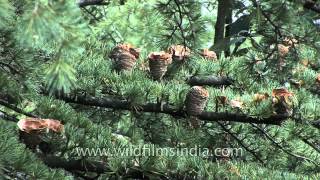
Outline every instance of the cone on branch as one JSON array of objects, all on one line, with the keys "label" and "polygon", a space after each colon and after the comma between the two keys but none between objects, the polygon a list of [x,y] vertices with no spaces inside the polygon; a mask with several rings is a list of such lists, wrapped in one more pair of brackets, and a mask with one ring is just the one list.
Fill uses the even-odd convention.
[{"label": "cone on branch", "polygon": [[186,110],[188,115],[195,116],[199,115],[204,109],[209,96],[209,95],[208,91],[204,88],[200,86],[193,86],[189,91],[187,94],[185,102]]},{"label": "cone on branch", "polygon": [[291,37],[285,37],[283,41],[283,43],[285,46],[294,47],[297,43],[298,45],[298,42],[295,38]]},{"label": "cone on branch", "polygon": [[50,119],[28,118],[20,120],[17,124],[17,125],[19,129],[19,136],[21,141],[29,148],[33,150],[36,150],[37,146],[41,145],[46,143],[43,139],[51,134],[59,134],[63,131],[64,127],[61,123],[60,121],[51,119]]},{"label": "cone on branch", "polygon": [[229,103],[229,105],[233,108],[235,108],[242,109],[244,105],[244,102],[241,101],[237,99],[233,100],[232,99]]},{"label": "cone on branch", "polygon": [[175,61],[183,61],[189,58],[191,54],[191,50],[187,47],[180,45],[172,45],[172,46],[168,48],[167,52],[172,55],[172,59]]},{"label": "cone on branch", "polygon": [[273,89],[272,92],[272,104],[274,108],[274,112],[277,114],[286,114],[291,115],[292,113],[292,103],[290,99],[294,94],[291,92],[290,92],[285,88],[280,88],[276,89]]},{"label": "cone on branch", "polygon": [[287,56],[290,50],[290,49],[295,47],[296,44],[297,46],[298,41],[295,39],[290,37],[286,37],[282,42],[283,43],[277,44],[278,51],[280,58],[283,58]]},{"label": "cone on branch", "polygon": [[204,48],[206,49],[202,49],[200,53],[201,56],[206,59],[211,60],[217,60],[217,56],[215,52],[213,51],[208,50],[210,49]]},{"label": "cone on branch", "polygon": [[127,71],[131,70],[134,66],[136,62],[137,58],[139,58],[140,51],[138,48],[134,48],[131,44],[119,44],[113,49],[109,56],[113,61],[114,63],[114,68],[118,71],[127,70]]},{"label": "cone on branch", "polygon": [[289,53],[290,46],[286,46],[282,44],[278,44],[277,47],[278,45],[277,49],[278,48],[279,55],[282,59],[283,58]]},{"label": "cone on branch", "polygon": [[208,91],[202,87],[200,86],[193,86],[189,91],[186,96],[185,102],[186,110],[187,113],[190,117],[188,119],[189,122],[193,128],[197,128],[200,127],[200,122],[196,116],[200,114],[204,109],[208,99],[209,95]]},{"label": "cone on branch", "polygon": [[154,52],[150,53],[148,57],[150,73],[153,79],[158,80],[159,80],[164,76],[167,71],[168,64],[169,65],[172,61],[171,54],[170,54],[163,51],[159,52]]},{"label": "cone on branch", "polygon": [[256,93],[255,95],[254,93],[253,100],[254,103],[259,103],[263,101],[268,99],[270,97],[268,93]]}]

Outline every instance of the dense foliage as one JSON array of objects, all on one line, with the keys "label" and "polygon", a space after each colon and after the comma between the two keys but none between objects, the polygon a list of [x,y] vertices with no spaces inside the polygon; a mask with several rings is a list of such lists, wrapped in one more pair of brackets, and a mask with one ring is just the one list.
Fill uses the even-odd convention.
[{"label": "dense foliage", "polygon": [[[215,1],[193,0],[99,0],[59,1],[0,0],[0,177],[6,179],[117,179],[121,178],[144,179],[320,179],[320,59],[320,32],[317,21],[320,14],[320,2],[309,0],[294,1],[276,0],[219,0]],[[244,152],[239,156],[143,156],[78,156],[76,148],[91,148],[123,149],[130,146],[139,147],[147,145],[175,149],[200,147],[214,150],[218,148],[241,148]],[[65,128],[61,131],[51,124],[48,130],[35,135],[32,140],[25,139],[33,134],[17,125],[17,121],[28,118],[59,120]],[[173,45],[185,48],[180,55]],[[198,103],[198,107],[190,110],[190,106]],[[191,94],[199,89],[200,95]],[[37,128],[48,125],[38,124]],[[202,100],[194,100],[200,96]]]}]

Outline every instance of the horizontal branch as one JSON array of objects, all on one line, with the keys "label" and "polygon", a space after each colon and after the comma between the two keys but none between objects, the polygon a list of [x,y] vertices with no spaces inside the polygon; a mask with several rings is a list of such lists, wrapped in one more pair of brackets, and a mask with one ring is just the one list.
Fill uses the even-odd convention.
[{"label": "horizontal branch", "polygon": [[79,7],[83,7],[93,5],[105,5],[109,4],[103,1],[105,0],[78,0],[77,3]]},{"label": "horizontal branch", "polygon": [[312,142],[305,138],[301,136],[298,137],[305,143],[315,150],[319,153],[320,153],[320,147],[316,146],[318,145],[313,143]]},{"label": "horizontal branch", "polygon": [[311,123],[315,128],[320,129],[320,119],[312,122]]},{"label": "horizontal branch", "polygon": [[42,157],[43,162],[49,167],[54,168],[60,168],[64,169],[68,171],[79,171],[90,172],[94,172],[99,174],[108,172],[112,172],[111,170],[107,168],[106,164],[99,162],[90,161],[78,159],[79,160],[71,159],[65,159],[61,157],[53,156],[44,156],[46,157]]},{"label": "horizontal branch", "polygon": [[8,121],[17,122],[19,121],[17,118],[9,115],[5,112],[0,110],[0,118]]},{"label": "horizontal branch", "polygon": [[261,124],[280,125],[287,119],[290,117],[286,114],[273,115],[267,118],[261,118],[253,117],[243,114],[232,113],[224,112],[204,112],[199,116],[199,119],[206,121],[228,121],[235,122],[248,123]]},{"label": "horizontal branch", "polygon": [[13,105],[9,104],[9,103],[4,101],[0,99],[0,105],[1,105],[14,111],[21,114],[25,115],[29,117],[37,117],[29,113],[25,112],[21,109]]},{"label": "horizontal branch", "polygon": [[216,77],[218,76],[194,76],[187,80],[187,83],[192,86],[204,86],[202,85],[214,86],[229,85],[233,84],[233,80],[230,78],[226,76]]},{"label": "horizontal branch", "polygon": [[0,62],[0,66],[2,66],[6,67],[14,74],[20,74],[21,76],[21,73],[11,65],[3,62]]},{"label": "horizontal branch", "polygon": [[[129,167],[125,169],[121,169],[117,172],[112,171],[109,167],[107,163],[96,161],[81,159],[66,159],[61,157],[55,156],[45,156],[43,157],[42,158],[43,162],[49,167],[54,168],[61,168],[67,171],[72,172],[78,171],[85,172],[91,172],[99,174],[108,173],[116,175],[120,178],[127,179],[149,179],[149,177],[154,177],[152,178],[158,177],[155,179],[170,179],[168,176],[159,172],[144,170],[139,167]],[[183,178],[177,174],[169,174],[172,176],[174,175],[180,177],[181,180]]]},{"label": "horizontal branch", "polygon": [[[162,105],[155,103],[150,103],[139,105],[132,106],[130,102],[126,100],[122,100],[109,97],[99,98],[90,96],[78,95],[74,97],[60,97],[60,99],[68,103],[74,103],[88,106],[92,106],[122,110],[127,110],[131,111],[134,110],[138,112],[151,112],[167,114],[171,115],[178,118],[184,118],[188,117],[186,112],[182,109],[178,109],[171,106],[167,104]],[[266,124],[277,125],[281,125],[283,121],[287,119],[289,115],[273,115],[267,118],[257,118],[242,114],[223,112],[203,112],[197,117],[201,120],[208,121],[228,121],[245,123]]]},{"label": "horizontal branch", "polygon": [[[265,130],[256,125],[252,124],[250,124],[258,130],[270,141],[271,141],[274,146],[280,149],[287,154],[296,158],[299,159],[310,162],[317,166],[320,166],[317,162],[312,159],[309,158],[301,155],[295,154],[293,150],[286,148],[279,142],[278,142],[275,140],[276,138],[267,133]],[[303,152],[299,153],[302,154],[302,153]],[[281,141],[284,142],[286,141]]]}]

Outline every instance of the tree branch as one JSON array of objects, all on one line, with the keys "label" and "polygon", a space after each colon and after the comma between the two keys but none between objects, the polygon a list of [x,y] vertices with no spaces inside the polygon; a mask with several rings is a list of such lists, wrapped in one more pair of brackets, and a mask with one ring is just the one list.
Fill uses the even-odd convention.
[{"label": "tree branch", "polygon": [[0,118],[4,119],[8,121],[17,122],[19,121],[17,118],[9,115],[5,112],[0,110]]},{"label": "tree branch", "polygon": [[37,117],[32,114],[25,112],[21,109],[4,101],[0,99],[0,105],[1,105],[14,111],[21,114],[31,117]]},{"label": "tree branch", "polygon": [[224,76],[219,77],[213,76],[194,76],[187,80],[187,83],[192,86],[201,86],[205,85],[212,86],[231,85],[233,84],[233,80],[231,78]]},{"label": "tree branch", "polygon": [[307,157],[306,157],[293,153],[293,151],[282,146],[281,143],[277,142],[274,137],[273,137],[266,132],[265,130],[254,124],[250,124],[262,133],[268,140],[272,142],[274,146],[280,149],[287,154],[296,158],[299,159],[310,162],[319,167],[320,165],[320,164],[319,164],[313,160]]},{"label": "tree branch", "polygon": [[106,164],[99,162],[85,160],[77,159],[79,160],[73,159],[68,160],[61,157],[55,156],[46,156],[41,158],[46,165],[52,168],[62,168],[68,171],[77,171],[94,172],[99,174],[109,172],[113,172],[108,168],[107,168]]},{"label": "tree branch", "polygon": [[[77,171],[88,172],[93,172],[98,174],[107,173],[113,174],[118,176],[118,178],[122,179],[128,179],[126,178],[135,179],[148,179],[151,177],[158,177],[155,179],[170,179],[167,175],[163,174],[163,173],[145,170],[144,170],[139,167],[127,167],[129,168],[118,170],[121,172],[115,172],[110,169],[106,163],[96,161],[76,159],[71,159],[69,160],[61,157],[55,156],[45,156],[41,158],[46,165],[52,168],[61,168],[68,171],[73,172]],[[177,174],[171,174],[171,172],[169,176],[179,176],[180,178],[178,179],[184,179]]]},{"label": "tree branch", "polygon": [[301,136],[299,137],[304,143],[308,144],[308,145],[319,153],[320,153],[320,147],[317,147],[317,145],[311,142],[307,139]]},{"label": "tree branch", "polygon": [[320,129],[320,119],[312,122],[311,123],[315,128]]},{"label": "tree branch", "polygon": [[94,5],[106,5],[109,3],[103,2],[105,0],[78,0],[77,3],[79,7],[82,7]]},{"label": "tree branch", "polygon": [[243,114],[232,113],[224,112],[203,112],[199,117],[199,119],[206,121],[227,121],[234,122],[249,123],[262,124],[281,125],[283,122],[284,121],[289,118],[289,116],[285,114],[273,115],[267,118],[260,118],[253,117]]},{"label": "tree branch", "polygon": [[242,140],[239,138],[238,137],[235,132],[234,134],[231,130],[232,129],[229,129],[222,124],[223,123],[217,122],[221,127],[224,131],[231,135],[244,149],[245,147],[245,150],[252,154],[261,164],[265,164],[265,162],[261,159],[259,154],[253,150],[249,148],[249,145],[246,145],[243,140]]},{"label": "tree branch", "polygon": [[17,74],[21,75],[21,73],[11,65],[3,62],[0,62],[0,65],[8,68],[13,74]]},{"label": "tree branch", "polygon": [[[122,110],[128,110],[130,111],[135,110],[138,112],[151,112],[167,114],[171,115],[178,118],[187,118],[187,113],[182,109],[178,109],[166,104],[163,105],[155,103],[150,103],[132,106],[130,102],[126,100],[122,100],[109,97],[100,98],[87,95],[88,96],[81,95],[77,95],[74,97],[56,97],[68,103],[74,103],[88,106],[92,106]],[[203,112],[197,117],[201,120],[208,121],[228,121],[246,123],[266,124],[277,125],[281,125],[283,121],[290,117],[284,114],[282,115],[273,115],[267,118],[261,118],[251,117],[247,115],[243,114],[232,113],[224,112]]]}]

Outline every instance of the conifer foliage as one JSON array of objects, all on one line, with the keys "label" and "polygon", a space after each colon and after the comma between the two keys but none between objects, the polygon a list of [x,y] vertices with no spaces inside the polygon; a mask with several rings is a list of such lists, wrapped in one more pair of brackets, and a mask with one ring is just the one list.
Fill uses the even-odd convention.
[{"label": "conifer foliage", "polygon": [[[0,0],[0,179],[320,179],[320,45],[320,32],[318,24],[320,12],[320,3],[315,0],[298,1],[260,0],[218,0],[214,1],[194,0],[73,0],[47,0]],[[133,148],[139,150],[149,148],[146,154],[132,154]],[[149,153],[160,149],[162,154]],[[227,153],[216,153],[223,148]],[[179,154],[185,149],[190,153]],[[131,154],[123,153],[131,148]]]}]

